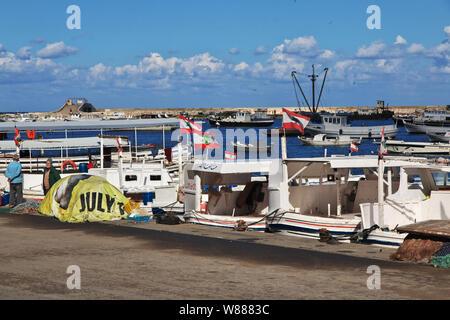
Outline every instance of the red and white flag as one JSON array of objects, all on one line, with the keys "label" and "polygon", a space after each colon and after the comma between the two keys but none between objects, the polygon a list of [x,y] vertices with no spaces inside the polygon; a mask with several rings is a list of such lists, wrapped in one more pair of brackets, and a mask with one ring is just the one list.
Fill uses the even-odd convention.
[{"label": "red and white flag", "polygon": [[380,160],[383,159],[383,156],[388,154],[387,153],[386,144],[384,134],[384,128],[383,126],[381,140],[379,150],[379,158]]},{"label": "red and white flag", "polygon": [[194,132],[193,134],[194,144],[194,148],[197,149],[213,149],[220,148],[220,145],[216,143],[214,136],[216,136],[214,134],[210,133],[198,132]]},{"label": "red and white flag", "polygon": [[122,149],[121,144],[118,137],[116,136],[115,138],[118,145],[117,147],[117,151],[120,153],[123,152],[123,147]]},{"label": "red and white flag", "polygon": [[355,152],[359,152],[358,149],[358,147],[356,143],[355,142],[351,142],[350,149],[350,150]]},{"label": "red and white flag", "polygon": [[190,133],[188,134],[194,133],[203,134],[202,131],[202,127],[198,124],[197,124],[181,115],[179,116],[180,122],[180,133]]},{"label": "red and white flag", "polygon": [[225,151],[225,160],[236,160],[237,155],[235,155],[237,154],[232,152],[226,151]]},{"label": "red and white flag", "polygon": [[283,114],[283,128],[287,129],[291,129],[294,128],[298,130],[303,134],[304,133],[304,129],[308,124],[310,120],[310,118],[306,117],[283,108],[282,110]]},{"label": "red and white flag", "polygon": [[20,147],[20,144],[22,140],[21,141],[20,132],[16,127],[15,129],[15,134],[14,141],[17,147]]}]

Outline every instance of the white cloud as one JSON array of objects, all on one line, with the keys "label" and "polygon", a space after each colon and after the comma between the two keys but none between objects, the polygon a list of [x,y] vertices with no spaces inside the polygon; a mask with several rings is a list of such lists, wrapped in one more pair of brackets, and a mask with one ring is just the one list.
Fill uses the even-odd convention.
[{"label": "white cloud", "polygon": [[49,44],[44,48],[38,51],[37,54],[38,57],[48,59],[52,59],[69,56],[74,54],[78,52],[78,49],[76,48],[65,45],[64,42],[57,42],[55,43]]},{"label": "white cloud", "polygon": [[445,32],[447,37],[450,38],[450,25],[445,27],[444,28],[444,32]]},{"label": "white cloud", "polygon": [[231,48],[228,53],[234,55],[238,55],[240,53],[240,49],[238,48]]},{"label": "white cloud", "polygon": [[290,40],[284,40],[284,43],[280,45],[274,49],[278,50],[281,52],[291,54],[297,54],[305,56],[317,55],[317,43],[316,39],[312,36],[308,36],[304,37],[300,37]]},{"label": "white cloud", "polygon": [[422,44],[413,43],[407,50],[407,53],[413,54],[424,53],[426,50]]},{"label": "white cloud", "polygon": [[323,51],[319,56],[319,58],[324,59],[330,59],[335,57],[335,53],[332,51],[327,49]]},{"label": "white cloud", "polygon": [[255,55],[262,55],[267,53],[267,50],[265,46],[261,45],[262,46],[259,46],[255,49],[254,54]]},{"label": "white cloud", "polygon": [[16,56],[20,59],[29,59],[31,56],[31,51],[32,47],[28,46],[26,46],[21,48],[17,51]]},{"label": "white cloud", "polygon": [[397,34],[396,40],[394,44],[399,45],[406,45],[407,43],[407,42],[402,36],[398,35]]},{"label": "white cloud", "polygon": [[239,64],[235,66],[233,70],[236,71],[242,71],[247,70],[249,69],[249,65],[247,63],[243,62],[239,63]]},{"label": "white cloud", "polygon": [[379,58],[382,54],[386,48],[386,45],[381,41],[376,41],[371,44],[369,47],[363,46],[358,49],[356,53],[356,57],[361,58]]}]

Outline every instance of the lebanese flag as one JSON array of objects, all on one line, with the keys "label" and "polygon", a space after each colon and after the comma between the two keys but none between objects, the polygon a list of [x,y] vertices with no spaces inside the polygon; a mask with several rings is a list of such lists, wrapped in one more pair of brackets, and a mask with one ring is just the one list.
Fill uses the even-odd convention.
[{"label": "lebanese flag", "polygon": [[283,114],[283,128],[287,129],[291,129],[294,128],[298,130],[303,134],[304,133],[304,129],[308,124],[310,120],[310,118],[306,117],[283,108],[282,110]]},{"label": "lebanese flag", "polygon": [[20,147],[21,138],[20,136],[20,132],[16,127],[15,130],[15,134],[14,141],[17,147]]},{"label": "lebanese flag", "polygon": [[381,141],[379,149],[379,153],[378,153],[380,161],[382,158],[383,160],[383,156],[388,154],[387,153],[386,144],[384,134],[384,127],[383,125]]},{"label": "lebanese flag", "polygon": [[225,151],[225,160],[236,160],[237,155],[235,155],[237,154],[232,152],[226,151]]},{"label": "lebanese flag", "polygon": [[193,137],[194,135],[194,148],[197,149],[213,149],[220,148],[220,145],[216,143],[214,138],[214,134],[199,132],[201,133],[194,132]]},{"label": "lebanese flag", "polygon": [[202,127],[199,125],[189,120],[181,115],[179,116],[180,122],[180,133],[190,133],[188,134],[194,133],[203,134],[201,130],[202,130]]},{"label": "lebanese flag", "polygon": [[28,137],[29,138],[27,139],[34,140],[36,135],[35,130],[26,130],[26,132]]},{"label": "lebanese flag", "polygon": [[120,153],[123,152],[123,147],[122,149],[121,144],[118,137],[116,136],[115,138],[118,145],[117,147],[117,151]]},{"label": "lebanese flag", "polygon": [[357,147],[356,143],[352,142],[350,146],[350,150],[352,151],[359,152],[358,149],[358,145]]}]

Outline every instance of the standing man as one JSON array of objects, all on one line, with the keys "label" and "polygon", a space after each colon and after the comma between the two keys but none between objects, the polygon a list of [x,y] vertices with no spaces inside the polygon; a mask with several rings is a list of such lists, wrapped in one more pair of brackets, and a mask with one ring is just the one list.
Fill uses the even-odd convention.
[{"label": "standing man", "polygon": [[51,158],[49,158],[46,163],[46,167],[44,170],[43,181],[43,185],[44,195],[46,195],[51,188],[57,181],[61,179],[60,175],[57,170],[53,167]]},{"label": "standing man", "polygon": [[22,166],[19,161],[19,154],[14,154],[13,161],[8,164],[5,174],[10,184],[10,200],[9,207],[14,207],[19,204],[23,203],[23,183]]}]

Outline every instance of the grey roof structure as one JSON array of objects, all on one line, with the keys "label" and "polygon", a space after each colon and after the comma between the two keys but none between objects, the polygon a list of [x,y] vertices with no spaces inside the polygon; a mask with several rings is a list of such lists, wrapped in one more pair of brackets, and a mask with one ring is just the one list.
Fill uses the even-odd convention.
[{"label": "grey roof structure", "polygon": [[93,131],[103,129],[127,129],[134,130],[134,128],[143,128],[167,126],[179,126],[179,119],[173,118],[162,118],[160,119],[141,119],[119,120],[111,120],[89,119],[66,121],[35,121],[13,122],[12,121],[0,122],[0,132],[14,132],[16,127],[20,130],[51,131],[80,130],[91,130]]},{"label": "grey roof structure", "polygon": [[[49,150],[72,149],[79,149],[100,148],[101,142],[101,137],[84,137],[82,138],[67,138],[49,139],[29,140],[25,140],[21,143],[20,150]],[[4,141],[0,141],[0,151],[7,151],[16,150],[16,146],[14,140],[6,140]],[[103,143],[104,147],[119,147],[115,137],[103,137]],[[122,136],[117,138],[122,146],[129,146],[129,139]]]}]

